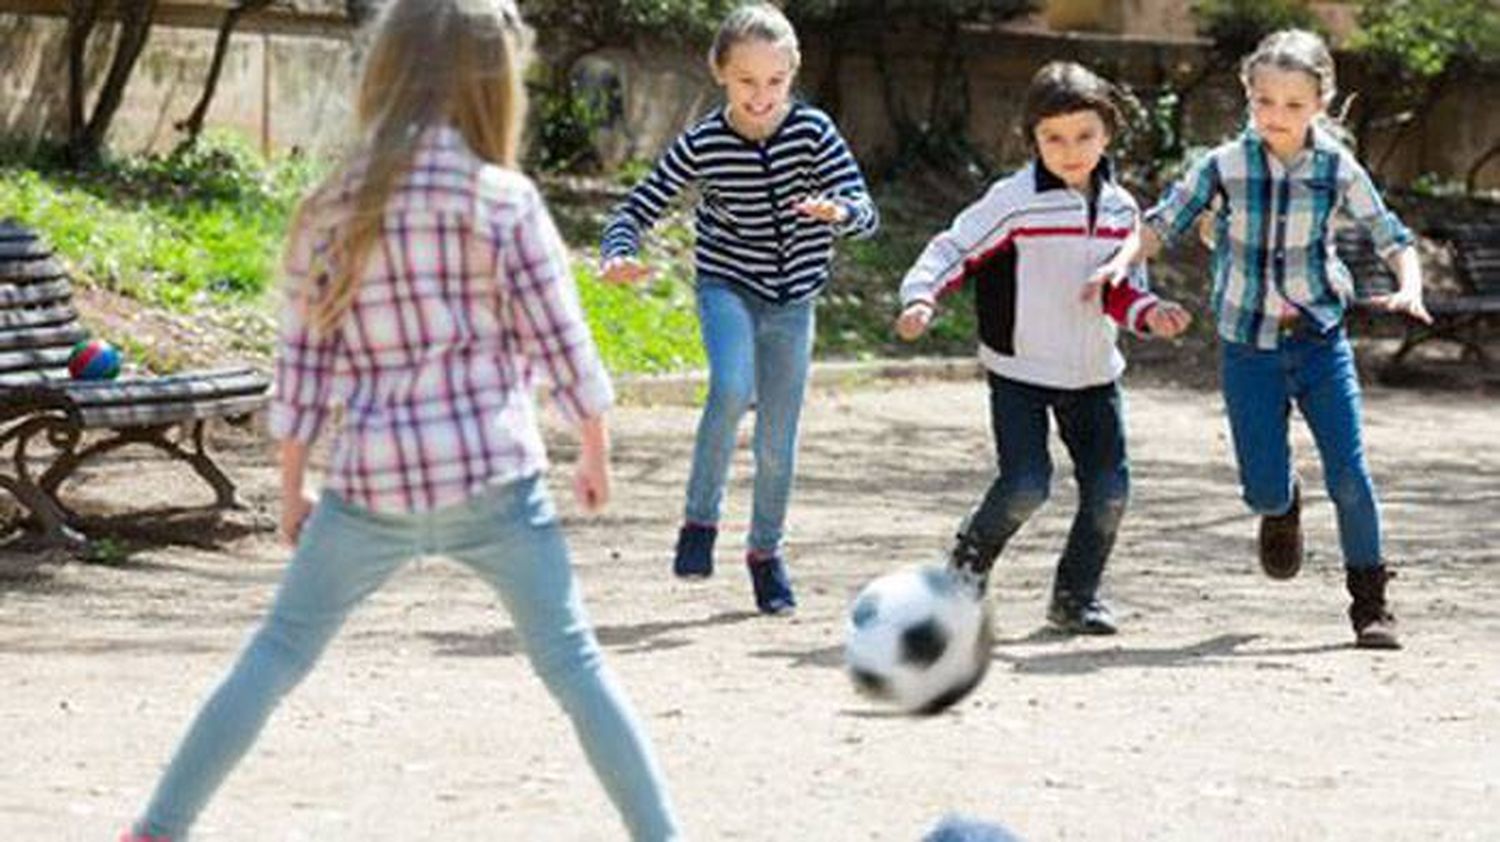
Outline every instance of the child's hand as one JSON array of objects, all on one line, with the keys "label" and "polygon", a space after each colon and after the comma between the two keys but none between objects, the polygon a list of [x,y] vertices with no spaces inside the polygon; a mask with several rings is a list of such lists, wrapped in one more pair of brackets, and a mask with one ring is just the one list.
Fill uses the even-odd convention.
[{"label": "child's hand", "polygon": [[1149,309],[1144,316],[1144,321],[1151,334],[1166,339],[1171,339],[1181,334],[1191,324],[1191,314],[1179,304],[1169,301],[1160,301]]},{"label": "child's hand", "polygon": [[316,498],[311,491],[305,490],[298,494],[287,494],[283,496],[280,518],[280,534],[284,542],[290,546],[296,546],[300,538],[301,531],[316,502]]},{"label": "child's hand", "polygon": [[575,500],[582,509],[589,513],[596,513],[604,509],[609,500],[611,488],[611,477],[607,458],[590,458],[588,454],[581,454],[575,470],[573,485]]},{"label": "child's hand", "polygon": [[573,480],[573,489],[576,502],[585,512],[596,513],[603,509],[609,500],[611,485],[609,458],[609,437],[607,424],[602,414],[584,420],[580,426],[580,450]]},{"label": "child's hand", "polygon": [[803,215],[819,221],[831,224],[840,224],[847,220],[849,213],[847,208],[844,204],[831,199],[816,196],[812,196],[793,203],[793,209]]},{"label": "child's hand", "polygon": [[906,306],[895,323],[895,331],[903,341],[913,341],[925,333],[934,313],[933,305],[922,301],[916,301]]},{"label": "child's hand", "polygon": [[610,284],[628,284],[637,282],[650,277],[655,272],[637,259],[632,257],[613,257],[606,260],[601,267],[600,276],[601,280]]},{"label": "child's hand", "polygon": [[1417,320],[1425,324],[1431,324],[1433,320],[1425,305],[1421,292],[1412,292],[1404,290],[1399,290],[1394,293],[1372,296],[1371,302],[1389,312],[1400,314]]},{"label": "child's hand", "polygon": [[1127,280],[1130,270],[1129,264],[1111,260],[1098,268],[1085,284],[1080,294],[1082,300],[1086,302],[1096,301],[1106,286],[1111,288],[1119,286]]}]

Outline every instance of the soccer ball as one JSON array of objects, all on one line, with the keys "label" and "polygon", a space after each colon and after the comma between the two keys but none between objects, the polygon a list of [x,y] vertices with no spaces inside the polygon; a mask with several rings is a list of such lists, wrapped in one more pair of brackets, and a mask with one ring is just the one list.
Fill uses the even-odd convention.
[{"label": "soccer ball", "polygon": [[980,683],[989,665],[993,638],[988,607],[979,594],[948,570],[937,567],[911,567],[886,574],[870,582],[856,595],[847,617],[845,657],[850,675],[858,690],[910,713],[934,714],[956,703]]}]

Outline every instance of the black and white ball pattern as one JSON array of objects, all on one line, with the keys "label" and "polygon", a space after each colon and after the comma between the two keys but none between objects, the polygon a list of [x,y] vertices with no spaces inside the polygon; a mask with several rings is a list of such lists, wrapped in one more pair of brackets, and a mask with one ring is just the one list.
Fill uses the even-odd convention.
[{"label": "black and white ball pattern", "polygon": [[993,639],[988,609],[983,600],[946,570],[935,566],[902,569],[873,580],[854,598],[848,617],[845,654],[850,676],[861,692],[911,713],[933,714],[955,704],[980,683],[989,665]]}]

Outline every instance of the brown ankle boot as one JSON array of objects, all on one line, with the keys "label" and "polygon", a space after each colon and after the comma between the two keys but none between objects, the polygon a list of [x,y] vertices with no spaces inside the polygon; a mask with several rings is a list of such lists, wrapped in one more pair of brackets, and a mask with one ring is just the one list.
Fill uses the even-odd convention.
[{"label": "brown ankle boot", "polygon": [[1272,579],[1285,580],[1297,577],[1302,565],[1304,554],[1303,536],[1300,524],[1300,483],[1294,482],[1290,507],[1284,515],[1262,516],[1259,533],[1259,560],[1264,573]]},{"label": "brown ankle boot", "polygon": [[1356,637],[1355,647],[1373,649],[1400,649],[1401,645],[1395,633],[1396,618],[1388,609],[1385,596],[1386,583],[1396,575],[1385,567],[1346,570],[1346,586],[1353,600],[1349,609],[1349,615]]}]

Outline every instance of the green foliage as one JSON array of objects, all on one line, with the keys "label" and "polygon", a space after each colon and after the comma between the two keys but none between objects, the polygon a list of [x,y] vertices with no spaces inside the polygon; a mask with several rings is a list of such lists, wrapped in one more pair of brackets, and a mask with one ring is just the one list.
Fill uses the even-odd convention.
[{"label": "green foliage", "polygon": [[1224,56],[1236,58],[1252,51],[1262,38],[1275,31],[1290,28],[1321,30],[1318,20],[1304,0],[1196,0],[1191,8],[1197,18],[1199,33],[1213,41],[1215,51]]},{"label": "green foliage", "polygon": [[592,138],[604,122],[604,114],[598,103],[568,87],[559,91],[541,90],[534,94],[532,112],[535,117],[532,140],[527,149],[527,155],[533,168],[549,172],[557,172],[577,170],[586,163],[597,163],[597,157]]},{"label": "green foliage", "polygon": [[1360,29],[1350,40],[1349,49],[1365,55],[1400,77],[1417,80],[1432,79],[1461,64],[1476,64],[1500,60],[1500,11],[1491,0],[1365,0],[1359,14]]},{"label": "green foliage", "polygon": [[577,41],[595,46],[624,45],[643,35],[689,43],[707,42],[724,16],[742,0],[594,0],[584,3],[573,0],[521,0],[519,5],[526,20],[544,39],[553,38]]},{"label": "green foliage", "polygon": [[0,166],[0,210],[41,231],[80,277],[139,299],[175,309],[187,309],[204,297],[244,300],[259,296],[273,277],[288,216],[298,196],[316,178],[316,166],[298,158],[267,164],[248,146],[229,137],[209,137],[191,152],[162,156],[108,158],[85,170],[64,169],[48,149],[37,154],[30,165]]},{"label": "green foliage", "polygon": [[789,17],[799,21],[843,20],[912,13],[931,18],[955,18],[969,22],[1002,21],[1036,10],[1042,5],[1038,0],[789,0],[784,4]]},{"label": "green foliage", "polygon": [[638,287],[606,284],[598,280],[592,265],[582,264],[575,268],[581,298],[601,356],[611,372],[658,373],[702,368],[706,363],[700,339],[690,275],[668,271]]}]

